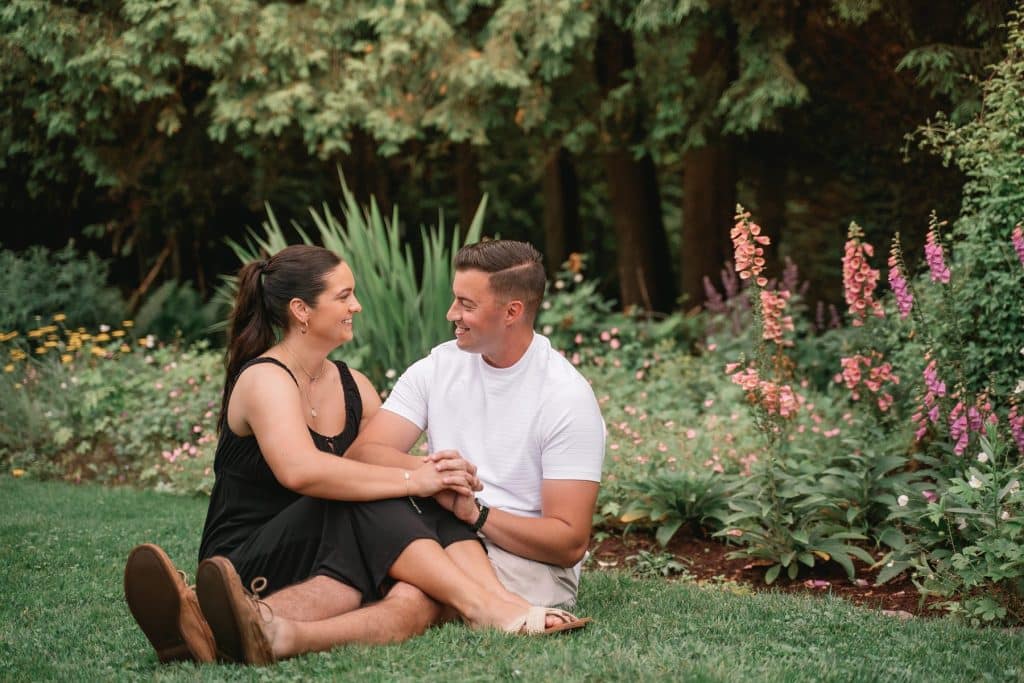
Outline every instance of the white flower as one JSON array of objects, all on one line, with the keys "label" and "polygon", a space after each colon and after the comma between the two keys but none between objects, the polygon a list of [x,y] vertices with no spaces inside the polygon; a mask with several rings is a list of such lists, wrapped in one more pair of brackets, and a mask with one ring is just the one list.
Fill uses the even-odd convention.
[{"label": "white flower", "polygon": [[555,288],[558,289],[563,289],[565,286],[565,282],[561,280],[556,280],[554,284]]},{"label": "white flower", "polygon": [[110,325],[105,324],[101,324],[99,327],[100,332],[103,333],[109,332],[111,329]]},{"label": "white flower", "polygon": [[967,523],[965,517],[957,517],[955,520],[957,524],[958,529],[962,530],[967,528]]},{"label": "white flower", "polygon": [[1019,492],[1021,487],[1019,480],[1014,480],[1009,484],[1008,492],[1012,494]]},{"label": "white flower", "polygon": [[397,374],[396,370],[389,368],[385,373],[385,377],[388,379],[393,379]]},{"label": "white flower", "polygon": [[1010,515],[1009,511],[1005,510],[1003,510],[1000,515],[1000,519],[1004,521],[1009,519]]},{"label": "white flower", "polygon": [[542,304],[542,309],[544,310],[548,310],[550,309],[552,305],[550,301],[544,301]]},{"label": "white flower", "polygon": [[906,507],[909,501],[909,496],[905,495],[900,495],[897,499],[897,503],[899,507]]},{"label": "white flower", "polygon": [[969,478],[968,485],[974,489],[980,489],[983,485],[983,483],[977,476],[973,475]]},{"label": "white flower", "polygon": [[1014,394],[1024,394],[1024,379],[1020,379],[1017,384],[1013,391]]},{"label": "white flower", "polygon": [[987,463],[989,459],[987,454],[984,452],[980,452],[977,456],[977,461],[980,463]]},{"label": "white flower", "polygon": [[574,275],[573,280],[575,283],[579,283],[583,281],[584,278],[582,274],[578,273]]},{"label": "white flower", "polygon": [[545,335],[550,335],[553,331],[553,327],[550,325],[544,325],[542,329],[542,333]]}]

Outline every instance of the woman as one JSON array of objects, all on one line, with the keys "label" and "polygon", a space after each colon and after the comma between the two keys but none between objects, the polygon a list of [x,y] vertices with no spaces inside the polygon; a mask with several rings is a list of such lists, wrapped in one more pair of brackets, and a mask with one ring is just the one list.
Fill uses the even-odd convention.
[{"label": "woman", "polygon": [[[340,457],[381,404],[376,391],[363,375],[326,358],[332,350],[352,339],[354,318],[361,310],[351,269],[332,252],[318,247],[292,246],[269,259],[243,266],[231,321],[215,468],[216,479],[202,539],[196,593],[204,622],[166,555],[153,545],[141,546],[130,555],[124,582],[130,608],[163,660],[181,658],[210,659],[210,630],[220,656],[257,665],[353,640],[350,610],[383,597],[397,581],[407,583],[454,610],[473,627],[495,627],[514,632],[551,632],[577,628],[587,623],[561,611],[533,608],[500,585],[474,532],[428,497],[445,491],[469,495],[479,486],[472,466],[453,453],[434,454],[413,470],[368,465]],[[264,611],[242,587],[243,580],[269,593]]]}]

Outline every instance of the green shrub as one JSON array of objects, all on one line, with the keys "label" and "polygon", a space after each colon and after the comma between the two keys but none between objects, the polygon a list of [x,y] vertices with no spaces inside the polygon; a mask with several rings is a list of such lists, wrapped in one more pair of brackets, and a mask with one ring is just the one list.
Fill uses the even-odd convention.
[{"label": "green shrub", "polygon": [[191,284],[187,282],[166,281],[147,297],[134,317],[136,329],[141,334],[151,334],[160,339],[168,340],[179,339],[187,344],[201,339],[210,337],[220,322],[226,318],[227,312],[219,301],[203,302],[199,294]]},{"label": "green shrub", "polygon": [[149,485],[170,490],[207,490],[212,482],[210,468],[216,440],[215,432],[221,385],[221,354],[199,346],[187,349],[174,346],[146,348],[145,344],[128,345],[116,342],[107,347],[97,343],[70,353],[47,355],[38,360],[31,359],[0,375],[0,391],[11,398],[0,403],[0,461],[7,467],[23,469],[35,476]]},{"label": "green shrub", "polygon": [[22,253],[4,249],[0,250],[0,332],[18,330],[23,332],[59,313],[64,314],[70,324],[95,327],[101,324],[113,325],[122,320],[125,313],[125,305],[117,290],[107,285],[109,265],[90,251],[82,256],[76,250],[72,241],[56,252],[40,246],[30,247]]}]

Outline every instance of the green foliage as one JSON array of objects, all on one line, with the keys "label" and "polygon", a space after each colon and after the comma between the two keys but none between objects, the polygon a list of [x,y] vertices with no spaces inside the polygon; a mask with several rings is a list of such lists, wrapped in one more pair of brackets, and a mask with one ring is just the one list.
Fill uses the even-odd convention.
[{"label": "green foliage", "polygon": [[110,484],[131,483],[184,492],[209,491],[221,385],[221,355],[199,346],[187,350],[174,346],[140,350],[115,354],[79,353],[67,364],[49,356],[0,375],[0,391],[11,398],[0,405],[0,459],[6,466],[23,469],[40,478],[59,477],[75,480],[94,480]]},{"label": "green foliage", "polygon": [[91,252],[81,255],[76,250],[72,241],[64,247],[54,251],[36,245],[20,253],[5,249],[0,250],[0,331],[26,331],[44,319],[49,321],[54,314],[64,313],[69,324],[94,327],[102,323],[115,324],[124,318],[125,305],[118,292],[107,284],[109,268],[108,263]]},{"label": "green foliage", "polygon": [[677,577],[683,580],[690,580],[694,578],[685,564],[681,562],[671,553],[660,552],[656,553],[646,550],[639,550],[637,554],[626,557],[626,561],[631,563],[631,572],[639,578],[660,578]]},{"label": "green foliage", "polygon": [[1024,616],[1024,493],[1020,492],[1024,469],[1012,443],[999,440],[995,429],[989,429],[990,438],[982,437],[977,455],[954,465],[951,458],[921,457],[928,470],[912,487],[906,487],[892,507],[892,519],[901,525],[904,534],[894,538],[894,549],[880,562],[886,569],[879,577],[880,582],[910,569],[921,593],[948,598],[943,606],[976,622],[1020,621]]},{"label": "green foliage", "polygon": [[226,313],[218,301],[204,303],[195,288],[189,283],[181,283],[174,281],[167,281],[161,285],[148,296],[134,317],[135,326],[139,333],[151,334],[160,339],[174,339],[178,338],[187,343],[193,342],[210,335],[212,329],[225,319]]},{"label": "green foliage", "polygon": [[653,473],[647,478],[629,482],[624,485],[626,500],[630,500],[619,520],[627,524],[647,521],[656,526],[655,538],[664,547],[681,529],[689,535],[702,534],[704,530],[717,530],[729,513],[726,478],[710,470],[661,470]]},{"label": "green foliage", "polygon": [[[437,227],[421,227],[422,260],[417,262],[409,245],[404,239],[396,207],[390,219],[382,216],[375,201],[363,210],[342,178],[342,216],[340,221],[325,202],[321,212],[310,209],[321,245],[335,252],[351,265],[356,279],[358,296],[365,310],[356,321],[357,332],[353,344],[343,352],[346,359],[365,371],[378,388],[389,389],[397,374],[422,357],[434,346],[451,337],[451,328],[445,317],[450,303],[454,255],[462,244],[479,241],[487,197],[481,203],[463,241],[456,230],[449,240],[442,218]],[[251,234],[246,244],[230,243],[242,263],[277,252],[289,243],[268,205],[268,221],[264,222],[262,235]],[[229,302],[233,297],[234,280],[227,277],[218,299]],[[314,240],[296,223],[295,228],[305,243],[312,244]]]},{"label": "green foliage", "polygon": [[1005,57],[991,67],[991,74],[982,85],[982,114],[958,126],[942,115],[919,131],[923,144],[965,172],[964,201],[954,232],[954,261],[959,277],[958,287],[950,298],[951,316],[958,327],[942,343],[948,350],[958,350],[964,385],[974,395],[986,389],[1006,397],[1024,372],[1024,357],[1018,352],[1023,345],[1021,331],[1024,327],[1024,271],[1012,252],[1010,233],[1021,220],[1018,204],[1024,195],[1024,168],[1019,161],[1024,149],[1024,24],[1019,14],[1014,14],[1009,22]]}]

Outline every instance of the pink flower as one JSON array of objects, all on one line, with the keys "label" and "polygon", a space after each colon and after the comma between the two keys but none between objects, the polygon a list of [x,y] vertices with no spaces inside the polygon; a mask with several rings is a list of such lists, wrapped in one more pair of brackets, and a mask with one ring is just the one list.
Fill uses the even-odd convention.
[{"label": "pink flower", "polygon": [[938,496],[935,492],[928,490],[922,492],[922,495],[927,502],[932,503],[936,502],[938,500]]},{"label": "pink flower", "polygon": [[784,290],[777,292],[762,290],[760,294],[763,319],[763,339],[774,342],[777,346],[792,346],[793,342],[783,338],[785,332],[794,330],[794,324],[791,316],[783,316],[787,300],[790,296],[789,292]]},{"label": "pink flower", "polygon": [[853,326],[861,326],[869,314],[879,317],[884,317],[884,311],[880,303],[872,298],[880,275],[879,271],[870,267],[868,257],[873,256],[873,246],[862,241],[863,233],[855,223],[851,223],[842,261],[845,298]]},{"label": "pink flower", "polygon": [[1019,452],[1024,456],[1024,413],[1017,404],[1011,406],[1008,417],[1012,437],[1017,446]]},{"label": "pink flower", "polygon": [[901,271],[895,253],[890,256],[888,263],[889,267],[888,279],[893,292],[896,299],[897,307],[901,319],[906,319],[909,315],[912,309],[913,303],[913,297],[910,291],[907,281]]},{"label": "pink flower", "polygon": [[925,257],[929,267],[932,281],[945,284],[949,283],[951,274],[944,261],[944,255],[942,246],[938,239],[938,234],[937,230],[934,226],[927,234],[925,248]]},{"label": "pink flower", "polygon": [[1019,223],[1014,229],[1012,235],[1012,243],[1015,251],[1023,267],[1024,265],[1024,230]]},{"label": "pink flower", "polygon": [[750,221],[750,213],[742,210],[736,215],[736,223],[730,234],[734,246],[735,268],[741,279],[754,279],[758,286],[762,287],[768,282],[761,274],[765,265],[764,253],[761,246],[770,244],[769,238],[761,233],[760,226]]}]

